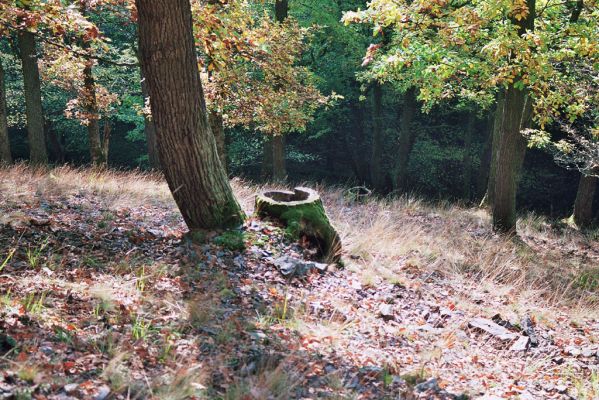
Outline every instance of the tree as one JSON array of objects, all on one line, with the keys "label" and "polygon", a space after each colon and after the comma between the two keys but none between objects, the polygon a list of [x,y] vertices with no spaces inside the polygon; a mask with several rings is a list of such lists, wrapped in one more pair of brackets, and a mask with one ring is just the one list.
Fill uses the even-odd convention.
[{"label": "tree", "polygon": [[394,185],[396,190],[402,191],[406,189],[408,166],[410,158],[410,154],[414,145],[416,138],[416,131],[412,129],[412,122],[417,111],[418,107],[416,100],[416,92],[415,88],[410,88],[403,94],[403,105],[400,110],[399,125],[398,148],[396,155]]},{"label": "tree", "polygon": [[189,0],[136,0],[139,28],[139,42],[143,74],[147,80],[152,116],[156,129],[157,147],[165,176],[177,204],[190,230],[214,229],[237,226],[243,222],[243,214],[234,196],[217,153],[215,140],[210,130],[196,56],[192,27],[192,18]]},{"label": "tree", "polygon": [[493,225],[499,231],[512,232],[516,225],[516,192],[526,144],[521,134],[522,127],[531,128],[533,123],[542,130],[563,112],[574,120],[590,107],[589,97],[583,92],[573,100],[569,93],[576,84],[568,64],[583,59],[595,59],[598,49],[590,43],[595,42],[597,22],[593,7],[577,9],[578,15],[574,21],[571,16],[570,2],[551,4],[529,0],[515,0],[464,2],[437,0],[426,2],[402,0],[372,0],[366,10],[346,13],[343,19],[348,23],[356,22],[372,24],[376,35],[393,27],[394,35],[391,45],[381,49],[371,47],[367,53],[369,69],[361,75],[382,82],[390,82],[402,91],[416,85],[425,111],[440,101],[456,97],[477,103],[487,109],[499,91],[505,93],[505,103],[498,109],[500,114],[499,135],[494,150],[496,174],[494,178]]},{"label": "tree", "polygon": [[39,68],[35,37],[33,33],[26,30],[21,30],[18,35],[19,53],[22,65],[26,106],[27,126],[30,155],[30,163],[37,165],[45,165],[48,160],[46,148],[46,142],[44,130],[44,117],[42,105],[42,99]]},{"label": "tree", "polygon": [[578,227],[585,228],[592,224],[593,214],[593,202],[599,179],[597,176],[587,175],[581,174],[580,180],[573,211],[573,220]]},{"label": "tree", "polygon": [[5,84],[4,69],[1,60],[0,63],[0,163],[8,164],[12,164],[12,158],[9,139],[8,132],[7,112],[6,101],[6,91]]},{"label": "tree", "polygon": [[383,145],[384,145],[383,136],[383,104],[382,106],[383,90],[381,85],[375,82],[372,89],[373,111],[373,126],[372,145],[371,164],[370,162],[371,181],[375,189],[379,191],[383,191],[384,181],[384,177],[382,171]]},{"label": "tree", "polygon": [[297,21],[287,16],[287,6],[283,3],[275,3],[279,18],[273,22],[268,16],[257,17],[247,2],[235,1],[225,3],[214,1],[194,0],[193,5],[194,24],[198,49],[201,54],[200,62],[210,117],[219,146],[224,154],[224,128],[242,126],[263,133],[265,137],[263,150],[265,175],[280,180],[285,179],[285,155],[283,134],[305,130],[314,113],[321,105],[327,105],[334,96],[324,97],[315,86],[313,74],[306,68],[297,64],[306,47],[306,39],[310,30],[299,27]]},{"label": "tree", "polygon": [[[518,86],[515,82],[521,82],[522,76],[516,73],[512,82],[508,82],[502,109],[500,109],[501,117],[497,146],[493,150],[496,154],[494,185],[494,197],[492,205],[493,223],[494,228],[500,231],[507,232],[515,232],[517,219],[516,210],[516,195],[518,183],[526,149],[526,141],[521,133],[522,129],[530,127],[530,116],[532,112],[532,105],[528,88],[523,85]],[[517,4],[522,10],[514,10],[512,20],[517,28],[519,37],[533,33],[536,14],[536,0],[526,0],[526,3]],[[513,63],[516,56],[513,52],[508,55],[508,63]]]}]

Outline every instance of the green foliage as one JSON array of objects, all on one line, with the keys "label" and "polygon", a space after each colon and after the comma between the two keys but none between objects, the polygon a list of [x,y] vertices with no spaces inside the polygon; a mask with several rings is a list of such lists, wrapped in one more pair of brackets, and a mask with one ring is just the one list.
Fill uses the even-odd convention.
[{"label": "green foliage", "polygon": [[214,239],[214,243],[227,249],[231,251],[243,251],[245,248],[245,235],[243,231],[235,230],[230,230],[232,231],[227,231],[222,234]]}]

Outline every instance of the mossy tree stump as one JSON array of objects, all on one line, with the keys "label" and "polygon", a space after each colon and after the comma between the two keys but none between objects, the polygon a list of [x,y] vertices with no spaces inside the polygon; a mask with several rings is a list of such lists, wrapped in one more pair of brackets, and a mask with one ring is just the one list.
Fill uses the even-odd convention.
[{"label": "mossy tree stump", "polygon": [[255,205],[255,212],[257,216],[274,218],[279,220],[287,226],[288,233],[297,238],[305,235],[319,247],[319,256],[326,262],[339,262],[342,248],[340,237],[327,216],[320,197],[316,191],[303,187],[298,187],[291,191],[269,191],[256,196]]}]

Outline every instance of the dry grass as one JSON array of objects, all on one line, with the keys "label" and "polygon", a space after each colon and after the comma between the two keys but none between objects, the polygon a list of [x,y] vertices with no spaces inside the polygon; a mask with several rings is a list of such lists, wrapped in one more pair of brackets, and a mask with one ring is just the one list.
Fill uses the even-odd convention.
[{"label": "dry grass", "polygon": [[[429,204],[412,197],[385,200],[371,199],[364,204],[351,204],[345,199],[343,190],[321,188],[330,214],[342,236],[349,266],[363,276],[362,283],[379,279],[394,280],[403,271],[437,272],[464,285],[489,286],[499,290],[544,306],[575,305],[592,310],[599,300],[594,275],[599,267],[599,245],[592,232],[586,235],[569,227],[557,227],[544,217],[529,214],[520,219],[518,226],[519,236],[514,238],[494,234],[491,229],[491,217],[485,209],[467,208],[445,203]],[[591,273],[592,279],[580,280]]]},{"label": "dry grass", "polygon": [[23,164],[18,164],[11,167],[0,169],[0,198],[5,202],[14,202],[19,203],[32,201],[31,196],[58,196],[79,195],[84,196],[89,192],[100,196],[109,210],[128,205],[158,202],[165,204],[174,204],[169,189],[160,174],[138,171],[120,171],[101,169],[96,170],[71,167],[67,165],[51,169],[43,168],[33,168]]},{"label": "dry grass", "polygon": [[[567,226],[557,228],[544,217],[529,214],[520,219],[518,240],[495,235],[490,228],[490,216],[486,210],[462,207],[446,203],[430,204],[413,197],[405,197],[394,199],[370,199],[360,204],[353,203],[343,188],[318,187],[333,221],[339,230],[345,247],[347,265],[361,275],[363,285],[376,285],[380,280],[401,281],[402,274],[408,270],[442,273],[446,277],[462,284],[476,282],[478,286],[491,286],[502,285],[506,292],[545,305],[574,305],[587,309],[597,304],[599,297],[596,292],[599,285],[599,245],[596,232],[585,235]],[[109,209],[159,203],[171,207],[176,207],[168,188],[160,174],[137,171],[129,172],[84,169],[65,166],[52,169],[35,169],[22,164],[0,170],[0,201],[17,206],[32,201],[32,196],[54,195],[59,196],[97,194]],[[254,195],[265,187],[234,179],[232,185],[243,208],[250,213],[253,208]]]}]

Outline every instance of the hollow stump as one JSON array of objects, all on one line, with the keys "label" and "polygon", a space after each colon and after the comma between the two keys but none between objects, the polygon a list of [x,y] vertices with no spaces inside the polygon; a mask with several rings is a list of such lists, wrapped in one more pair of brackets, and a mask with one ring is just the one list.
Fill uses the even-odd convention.
[{"label": "hollow stump", "polygon": [[316,191],[303,187],[298,187],[291,191],[273,191],[265,192],[256,196],[255,205],[255,214],[260,217],[269,217],[277,219],[284,223],[291,234],[296,237],[306,236],[318,245],[320,255],[323,261],[331,263],[340,261],[342,247],[340,237],[327,216],[320,197]]}]

